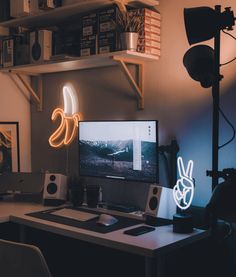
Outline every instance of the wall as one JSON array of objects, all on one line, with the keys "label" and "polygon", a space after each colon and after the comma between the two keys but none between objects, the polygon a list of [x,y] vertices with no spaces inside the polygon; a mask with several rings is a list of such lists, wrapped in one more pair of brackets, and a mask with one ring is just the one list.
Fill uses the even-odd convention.
[{"label": "wall", "polygon": [[1,73],[0,76],[1,87],[0,90],[0,121],[13,122],[19,122],[19,133],[20,155],[20,170],[23,172],[31,172],[31,130],[30,105],[28,100],[29,96],[25,91],[21,91],[19,85],[15,79],[6,74]]},{"label": "wall", "polygon": [[[77,147],[76,142],[66,149],[54,150],[48,146],[47,139],[56,128],[56,124],[52,124],[50,117],[54,108],[62,104],[62,98],[61,90],[64,83],[71,82],[77,90],[81,111],[86,119],[159,119],[160,135],[159,139],[160,145],[169,144],[172,139],[177,139],[180,149],[180,153],[186,161],[192,158],[195,163],[193,173],[196,183],[196,191],[194,199],[194,205],[205,206],[211,194],[211,178],[206,177],[206,170],[211,168],[211,146],[212,104],[211,89],[204,89],[189,77],[182,63],[183,56],[190,47],[186,37],[183,19],[183,7],[206,6],[214,7],[217,1],[180,1],[170,0],[161,2],[159,9],[162,15],[162,53],[159,61],[147,65],[145,71],[145,110],[137,110],[137,103],[129,84],[118,67],[85,70],[46,75],[44,77],[44,112],[37,112],[33,106],[32,113],[32,167],[34,171],[45,170],[63,172],[73,175],[78,172]],[[221,107],[236,127],[236,112],[234,107],[236,83],[235,75],[236,69],[236,62],[220,68],[224,78],[221,82]],[[114,199],[121,200],[125,192],[133,202],[137,201],[142,207],[147,191],[147,186],[142,184],[111,184],[107,181],[99,180],[98,182],[105,185],[106,191],[106,196]],[[235,152],[235,141],[220,151],[220,157],[219,170],[228,167],[236,167]],[[221,54],[221,63],[225,62],[236,56],[236,45],[233,39],[222,33]],[[231,137],[232,131],[225,121],[221,119],[220,134],[220,142],[224,142]],[[222,8],[229,6],[236,12],[236,1],[221,1]],[[211,41],[202,43],[213,46]],[[236,36],[236,32],[232,31],[232,35]]]}]

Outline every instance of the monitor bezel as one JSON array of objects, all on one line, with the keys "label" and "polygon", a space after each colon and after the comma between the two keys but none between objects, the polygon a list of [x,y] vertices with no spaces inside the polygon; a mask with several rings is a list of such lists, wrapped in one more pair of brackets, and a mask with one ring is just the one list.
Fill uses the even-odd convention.
[{"label": "monitor bezel", "polygon": [[[78,122],[78,132],[77,136],[78,152],[79,152],[78,159],[78,168],[79,172],[78,173],[79,177],[99,178],[103,179],[116,181],[119,182],[119,181],[132,182],[146,183],[150,184],[155,183],[159,183],[159,143],[158,128],[159,128],[158,124],[158,120],[152,119],[140,119],[126,120],[119,119],[115,120],[82,120]],[[80,152],[80,140],[79,138],[80,134],[80,130],[79,126],[81,122],[82,123],[85,122],[112,122],[155,122],[156,124],[156,172],[156,179],[151,182],[145,181],[146,180],[129,179],[123,178],[125,179],[112,177],[104,176],[95,176],[91,175],[83,174],[80,173],[80,159],[81,161]]]}]

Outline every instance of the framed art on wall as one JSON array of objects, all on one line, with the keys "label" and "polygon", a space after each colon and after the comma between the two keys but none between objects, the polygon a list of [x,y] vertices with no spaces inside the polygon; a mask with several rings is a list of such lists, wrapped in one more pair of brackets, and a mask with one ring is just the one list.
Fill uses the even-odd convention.
[{"label": "framed art on wall", "polygon": [[17,122],[0,122],[0,173],[5,172],[19,172],[20,170],[19,148],[19,123]]}]

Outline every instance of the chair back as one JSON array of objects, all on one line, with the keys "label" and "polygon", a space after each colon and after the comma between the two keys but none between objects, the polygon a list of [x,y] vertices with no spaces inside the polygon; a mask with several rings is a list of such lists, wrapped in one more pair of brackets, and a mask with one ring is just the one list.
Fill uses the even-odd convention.
[{"label": "chair back", "polygon": [[46,262],[42,253],[38,247],[31,245],[4,240],[0,239],[0,276],[9,277],[52,277]]}]

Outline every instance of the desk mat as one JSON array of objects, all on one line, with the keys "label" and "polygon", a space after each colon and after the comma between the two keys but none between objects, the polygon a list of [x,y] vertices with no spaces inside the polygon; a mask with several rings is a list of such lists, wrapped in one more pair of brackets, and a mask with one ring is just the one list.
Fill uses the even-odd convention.
[{"label": "desk mat", "polygon": [[[58,223],[84,229],[100,233],[107,233],[118,230],[124,228],[130,227],[135,225],[143,223],[141,220],[119,216],[115,215],[115,216],[118,220],[118,222],[113,225],[109,226],[101,226],[96,224],[97,218],[82,222],[74,219],[68,218],[63,217],[52,214],[52,212],[54,212],[62,208],[56,208],[56,209],[52,209],[36,212],[26,214],[26,215],[41,219]],[[94,214],[101,214],[100,212],[92,211],[86,209],[78,208],[73,208],[74,209],[87,212]],[[72,208],[73,207],[66,207],[68,208]]]}]

